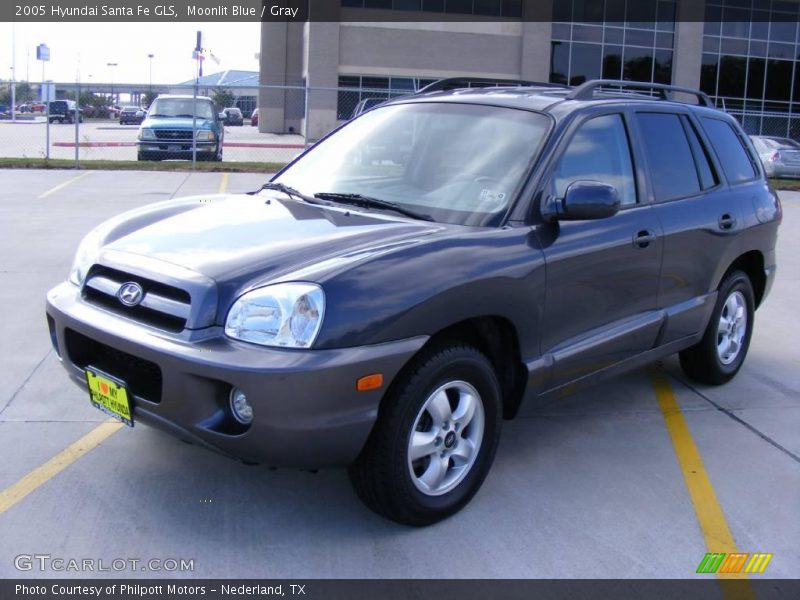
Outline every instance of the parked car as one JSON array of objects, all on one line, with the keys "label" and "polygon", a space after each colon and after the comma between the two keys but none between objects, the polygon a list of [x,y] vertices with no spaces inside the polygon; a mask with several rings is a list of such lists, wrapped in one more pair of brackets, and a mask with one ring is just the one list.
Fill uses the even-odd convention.
[{"label": "parked car", "polygon": [[243,126],[243,115],[241,110],[237,107],[230,107],[223,109],[222,113],[224,116],[224,124],[231,126]]},{"label": "parked car", "polygon": [[349,119],[353,119],[365,112],[388,101],[386,98],[366,98],[359,101],[355,107],[349,118]]},{"label": "parked car", "polygon": [[[576,88],[531,83],[517,88],[468,88],[470,79],[444,81],[364,113],[315,145],[251,194],[203,195],[143,207],[104,222],[82,241],[67,280],[47,295],[47,319],[56,353],[72,379],[87,392],[95,406],[128,424],[149,423],[184,439],[246,461],[302,468],[347,467],[356,492],[371,509],[395,521],[417,526],[433,523],[462,509],[479,489],[494,459],[502,423],[533,401],[678,353],[687,376],[708,384],[724,384],[741,369],[753,334],[754,314],[773,286],[781,206],[745,133],[732,117],[715,109],[706,94],[671,86],[638,83],[590,81]],[[183,99],[157,100],[145,127],[160,113],[165,131],[176,131],[170,119],[185,119]],[[698,105],[666,99],[674,90],[695,95]],[[391,147],[395,139],[408,146],[402,153]]]},{"label": "parked car", "polygon": [[119,125],[132,124],[141,124],[146,116],[146,111],[139,107],[133,106],[129,106],[123,108],[119,115]]},{"label": "parked car", "polygon": [[159,95],[153,102],[145,119],[141,125],[137,142],[138,150],[138,160],[191,159],[193,152],[193,127],[196,127],[195,141],[197,160],[222,161],[224,136],[223,117],[222,113],[217,113],[213,102],[210,98],[200,96],[195,99],[190,95]]},{"label": "parked car", "polygon": [[259,118],[259,110],[257,107],[252,113],[250,118],[251,120],[251,126],[258,126]]},{"label": "parked car", "polygon": [[39,102],[34,102],[28,105],[30,113],[31,112],[45,112],[46,108],[46,104]]},{"label": "parked car", "polygon": [[0,104],[0,118],[6,118],[10,117],[11,112],[10,111],[10,106],[6,104]]},{"label": "parked car", "polygon": [[789,138],[766,136],[750,136],[762,162],[768,177],[785,178],[800,178],[800,143]]},{"label": "parked car", "polygon": [[84,119],[81,111],[73,100],[57,100],[49,102],[49,120],[51,124],[57,121],[60,123],[74,123],[77,118],[81,123]]}]

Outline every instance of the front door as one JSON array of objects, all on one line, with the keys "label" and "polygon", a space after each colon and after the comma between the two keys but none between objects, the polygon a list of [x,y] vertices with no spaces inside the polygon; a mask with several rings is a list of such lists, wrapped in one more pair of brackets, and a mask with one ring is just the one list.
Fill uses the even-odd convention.
[{"label": "front door", "polygon": [[539,226],[538,232],[545,253],[547,286],[541,348],[543,355],[552,360],[548,388],[552,389],[652,348],[660,325],[657,309],[657,299],[662,249],[661,227],[651,205],[641,202],[637,187],[626,118],[621,112],[589,117],[576,126],[550,176],[544,193],[563,198],[567,188],[573,181],[592,180],[614,185],[619,194],[622,209],[614,216],[606,219],[586,221],[560,221]]}]

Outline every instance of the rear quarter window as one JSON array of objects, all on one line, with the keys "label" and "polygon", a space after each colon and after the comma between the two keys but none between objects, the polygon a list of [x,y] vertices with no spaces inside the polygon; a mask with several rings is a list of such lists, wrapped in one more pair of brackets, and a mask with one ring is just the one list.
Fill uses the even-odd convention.
[{"label": "rear quarter window", "polygon": [[720,161],[723,170],[728,180],[732,184],[748,181],[754,179],[758,173],[749,152],[743,144],[741,139],[732,126],[728,123],[719,119],[708,117],[701,117],[701,123]]}]

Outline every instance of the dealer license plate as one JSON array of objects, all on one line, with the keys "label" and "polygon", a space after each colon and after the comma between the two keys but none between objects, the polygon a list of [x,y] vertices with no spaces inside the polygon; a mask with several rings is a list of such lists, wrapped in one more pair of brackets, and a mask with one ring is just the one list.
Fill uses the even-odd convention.
[{"label": "dealer license plate", "polygon": [[119,420],[128,426],[133,427],[133,418],[128,391],[124,383],[91,367],[86,367],[85,373],[92,405],[109,415]]}]

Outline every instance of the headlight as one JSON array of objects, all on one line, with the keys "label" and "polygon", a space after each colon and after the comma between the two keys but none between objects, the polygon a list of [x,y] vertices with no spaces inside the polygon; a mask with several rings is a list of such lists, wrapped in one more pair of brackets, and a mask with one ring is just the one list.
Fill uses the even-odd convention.
[{"label": "headlight", "polygon": [[229,337],[266,346],[301,348],[308,348],[313,344],[321,327],[325,305],[324,293],[319,285],[308,283],[283,283],[260,288],[247,293],[238,298],[229,311],[225,326],[225,333]]},{"label": "headlight", "polygon": [[97,230],[93,230],[83,238],[77,250],[69,276],[69,281],[78,286],[82,286],[89,269],[97,259],[97,255],[101,246],[101,236]]},{"label": "headlight", "polygon": [[157,139],[154,130],[150,129],[144,128],[140,130],[139,138],[144,140]]},{"label": "headlight", "polygon": [[197,139],[203,141],[212,141],[215,139],[215,135],[213,131],[207,130],[198,130],[196,134]]}]

